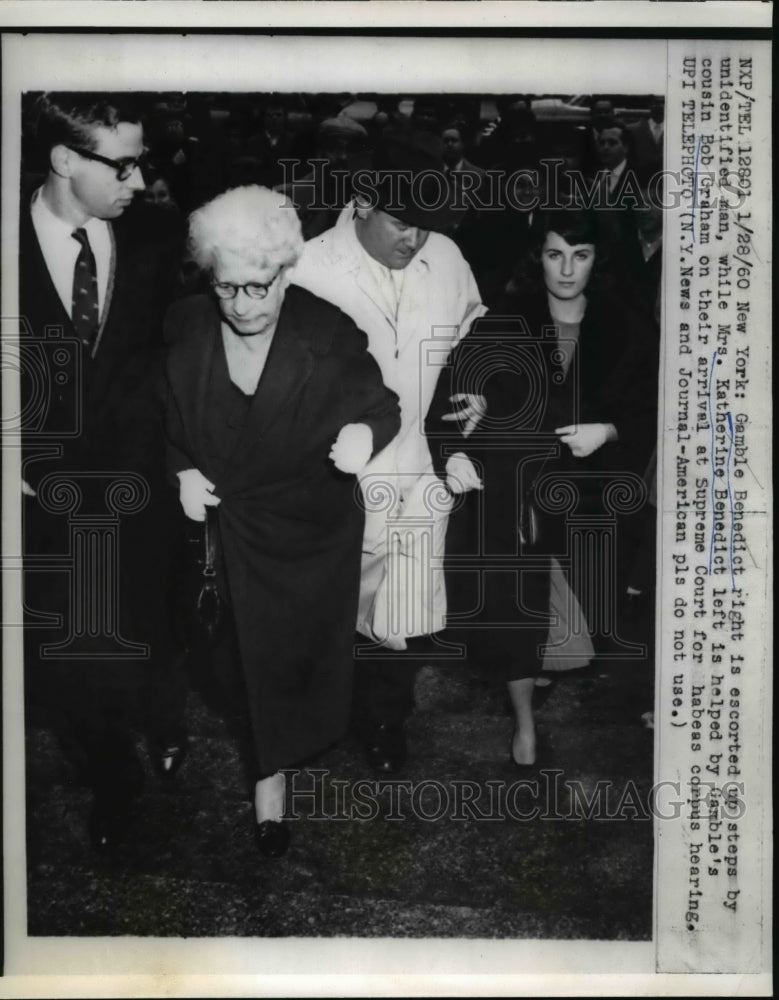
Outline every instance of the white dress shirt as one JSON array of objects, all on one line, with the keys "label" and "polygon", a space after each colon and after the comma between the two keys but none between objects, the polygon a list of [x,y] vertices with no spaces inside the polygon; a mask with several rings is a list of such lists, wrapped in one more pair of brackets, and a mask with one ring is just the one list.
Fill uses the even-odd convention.
[{"label": "white dress shirt", "polygon": [[385,297],[394,317],[397,317],[398,306],[403,285],[404,269],[392,269],[381,263],[371,256],[365,249],[361,247],[363,255],[368,267]]},{"label": "white dress shirt", "polygon": [[[56,216],[46,204],[40,188],[34,193],[31,204],[31,216],[34,229],[51,279],[68,315],[72,318],[72,301],[74,270],[81,246],[72,235],[76,227]],[[102,320],[108,287],[113,247],[109,224],[103,219],[91,218],[83,226],[87,233],[96,264],[99,312]]]},{"label": "white dress shirt", "polygon": [[611,194],[615,189],[619,181],[627,166],[627,160],[625,159],[620,162],[617,166],[611,169],[608,173],[608,190]]}]

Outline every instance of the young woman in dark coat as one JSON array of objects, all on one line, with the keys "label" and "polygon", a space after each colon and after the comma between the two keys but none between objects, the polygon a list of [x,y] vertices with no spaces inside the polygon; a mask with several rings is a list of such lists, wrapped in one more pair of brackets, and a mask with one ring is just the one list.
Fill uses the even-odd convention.
[{"label": "young woman in dark coat", "polygon": [[281,771],[324,749],[346,731],[350,707],[352,648],[357,606],[364,513],[357,499],[354,475],[398,433],[399,413],[396,395],[385,387],[364,335],[342,311],[289,282],[289,273],[303,249],[300,225],[292,205],[282,195],[257,186],[229,190],[195,212],[190,219],[190,250],[195,261],[211,275],[211,293],[182,300],[169,311],[165,330],[169,342],[167,426],[170,472],[179,478],[181,504],[188,519],[203,521],[207,506],[218,506],[222,586],[234,621],[239,665],[251,727],[256,770],[255,804],[258,846],[265,855],[276,856],[285,851],[290,837],[282,821],[286,782]]},{"label": "young woman in dark coat", "polygon": [[[601,253],[595,217],[583,210],[561,209],[538,214],[530,252],[499,306],[477,322],[454,356],[450,373],[442,377],[429,421],[429,432],[439,437],[438,467],[453,493],[479,489],[480,602],[469,623],[477,626],[468,642],[486,659],[495,661],[507,683],[516,719],[511,755],[518,766],[534,765],[537,754],[531,698],[548,630],[550,556],[566,553],[566,512],[592,518],[604,513],[604,489],[615,473],[642,473],[656,440],[658,333],[650,320],[608,285],[608,263]],[[459,439],[440,420],[450,397],[466,401],[469,418]],[[527,513],[533,508],[535,526]]]}]

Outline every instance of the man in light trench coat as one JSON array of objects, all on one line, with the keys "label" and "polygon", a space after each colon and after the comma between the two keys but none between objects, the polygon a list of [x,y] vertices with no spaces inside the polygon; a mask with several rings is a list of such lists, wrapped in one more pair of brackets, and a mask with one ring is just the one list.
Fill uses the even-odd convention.
[{"label": "man in light trench coat", "polygon": [[[445,628],[446,598],[443,563],[446,526],[453,499],[435,475],[423,426],[439,374],[455,345],[466,335],[474,320],[485,312],[472,272],[453,241],[439,231],[451,228],[458,216],[445,175],[439,139],[416,132],[396,129],[385,134],[373,160],[377,171],[341,213],[334,227],[309,241],[291,280],[342,308],[368,336],[369,348],[380,367],[385,384],[400,396],[401,432],[369,464],[359,478],[366,510],[357,629],[354,717],[371,763],[379,772],[390,773],[401,767],[407,755],[403,724],[412,707],[414,678],[427,637]],[[448,481],[453,493],[480,485],[475,469],[461,464],[455,467],[459,482]]]}]

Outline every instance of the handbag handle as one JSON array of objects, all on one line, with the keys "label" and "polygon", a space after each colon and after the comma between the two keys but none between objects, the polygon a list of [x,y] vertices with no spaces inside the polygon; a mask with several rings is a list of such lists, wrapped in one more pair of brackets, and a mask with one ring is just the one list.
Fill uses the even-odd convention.
[{"label": "handbag handle", "polygon": [[197,615],[209,643],[216,645],[225,621],[225,603],[216,580],[217,514],[216,507],[206,507],[206,513],[204,539],[204,559],[202,575],[203,581],[196,602]]},{"label": "handbag handle", "polygon": [[206,511],[204,539],[204,556],[203,577],[214,577],[216,573],[215,565],[216,555],[217,511],[215,507],[207,506]]}]

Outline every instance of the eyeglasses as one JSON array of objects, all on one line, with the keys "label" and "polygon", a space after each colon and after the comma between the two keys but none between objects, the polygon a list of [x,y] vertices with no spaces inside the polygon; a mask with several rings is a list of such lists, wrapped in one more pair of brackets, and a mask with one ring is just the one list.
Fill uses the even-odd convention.
[{"label": "eyeglasses", "polygon": [[126,158],[118,160],[111,159],[98,154],[84,148],[65,144],[67,148],[85,158],[93,161],[102,163],[113,168],[116,172],[117,181],[124,181],[128,179],[137,168],[144,168],[146,161],[146,152],[135,158]]},{"label": "eyeglasses", "polygon": [[282,269],[280,268],[269,283],[263,284],[255,282],[251,282],[244,284],[236,284],[229,282],[219,282],[213,281],[211,283],[216,295],[221,299],[226,300],[230,300],[235,298],[239,290],[243,290],[246,295],[250,298],[258,300],[264,299],[269,293],[272,286],[278,278]]}]

